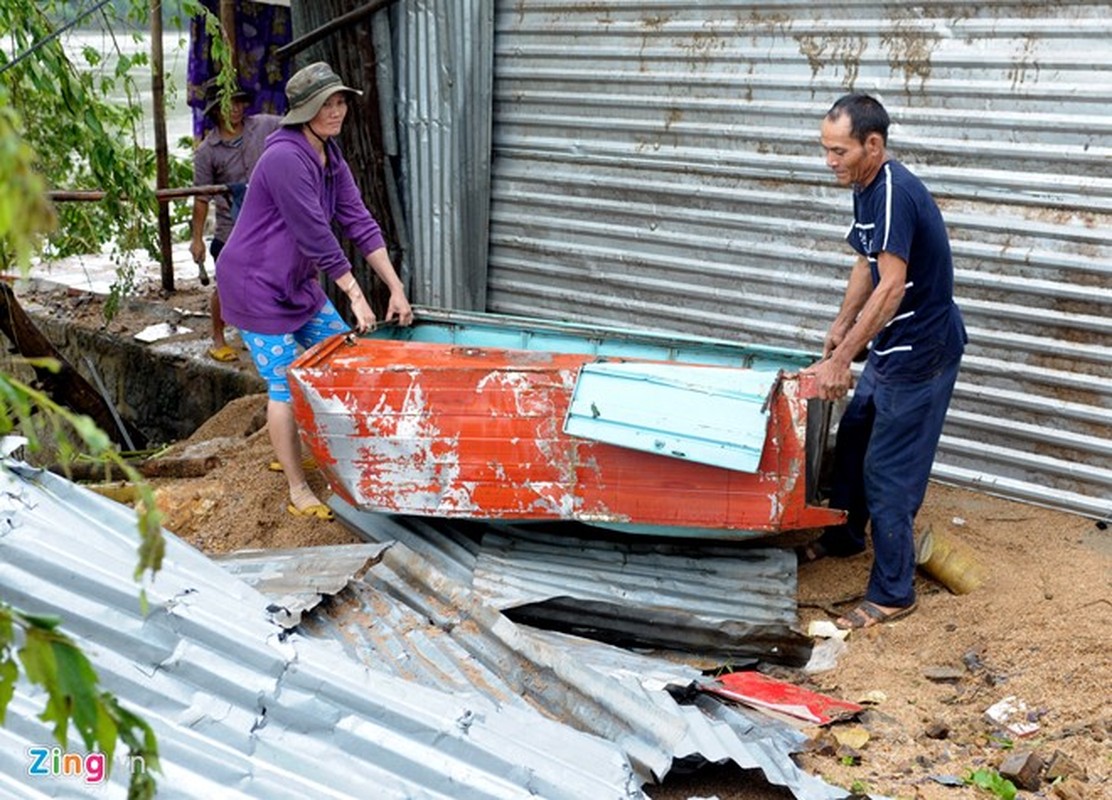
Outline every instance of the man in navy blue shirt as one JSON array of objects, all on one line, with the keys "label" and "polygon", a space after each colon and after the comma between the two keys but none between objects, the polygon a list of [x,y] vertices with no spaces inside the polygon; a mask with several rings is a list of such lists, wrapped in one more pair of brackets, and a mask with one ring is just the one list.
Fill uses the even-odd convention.
[{"label": "man in navy blue shirt", "polygon": [[841,97],[822,120],[821,141],[827,163],[839,184],[853,189],[854,221],[846,239],[857,255],[838,314],[824,339],[823,360],[809,369],[824,400],[845,397],[853,384],[851,364],[859,353],[868,350],[867,362],[838,426],[830,505],[848,510],[847,524],[827,529],[817,541],[798,550],[804,563],[827,555],[848,556],[864,551],[866,526],[870,521],[874,558],[865,600],[835,623],[845,629],[865,628],[903,616],[915,609],[913,521],[922,502],[967,338],[961,315],[953,299],[953,267],[948,236],[940,210],[922,181],[886,153],[889,116],[878,100],[861,93]]}]

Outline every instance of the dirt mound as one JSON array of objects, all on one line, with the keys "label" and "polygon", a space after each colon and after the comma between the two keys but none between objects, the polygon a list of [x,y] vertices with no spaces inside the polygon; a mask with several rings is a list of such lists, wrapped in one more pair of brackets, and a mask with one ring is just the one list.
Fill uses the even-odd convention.
[{"label": "dirt mound", "polygon": [[[165,516],[164,526],[203,551],[215,554],[243,549],[296,547],[355,543],[361,541],[337,522],[327,523],[292,516],[286,511],[287,486],[283,473],[271,471],[268,467],[274,456],[265,427],[266,395],[248,395],[228,403],[223,410],[206,422],[186,441],[178,444],[168,452],[168,456],[204,442],[217,442],[218,466],[202,478],[184,479],[152,479],[159,505]],[[326,497],[329,492],[320,471],[310,471],[306,477],[318,496]]]}]

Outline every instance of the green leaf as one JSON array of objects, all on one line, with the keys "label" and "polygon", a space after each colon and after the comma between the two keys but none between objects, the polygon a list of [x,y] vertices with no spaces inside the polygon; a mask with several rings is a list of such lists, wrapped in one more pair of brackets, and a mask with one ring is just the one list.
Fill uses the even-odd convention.
[{"label": "green leaf", "polygon": [[69,712],[65,700],[58,691],[57,674],[51,642],[52,634],[32,627],[25,630],[26,636],[24,645],[19,651],[19,656],[28,680],[46,690],[48,697],[46,705],[39,718],[46,722],[54,722],[53,736],[64,748],[67,744]]},{"label": "green leaf", "polygon": [[966,776],[965,781],[978,787],[989,791],[1002,800],[1014,800],[1018,791],[1013,783],[994,770],[982,768],[972,772]]},{"label": "green leaf", "polygon": [[95,135],[104,135],[104,130],[99,119],[97,116],[91,109],[86,109],[84,116],[85,126]]},{"label": "green leaf", "polygon": [[112,698],[106,692],[105,695],[97,698],[96,707],[96,723],[94,731],[95,739],[106,758],[107,770],[110,775],[115,752],[116,742],[119,736],[119,728],[113,714],[111,707],[105,698]]},{"label": "green leaf", "polygon": [[7,708],[14,694],[15,683],[18,677],[18,668],[13,658],[7,657],[0,661],[0,726],[4,721]]},{"label": "green leaf", "polygon": [[14,631],[13,624],[13,612],[10,606],[0,602],[0,654],[6,654],[14,640],[13,635]]},{"label": "green leaf", "polygon": [[77,434],[91,452],[95,454],[103,453],[111,449],[111,441],[105,432],[101,430],[91,418],[85,415],[75,415],[69,420]]},{"label": "green leaf", "polygon": [[84,655],[68,640],[54,641],[52,646],[57,672],[57,692],[79,733],[86,748],[92,750],[97,741],[98,709],[99,699],[95,691],[98,678],[92,666]]},{"label": "green leaf", "polygon": [[25,612],[21,612],[20,617],[28,624],[44,630],[52,631],[58,627],[61,623],[61,619],[58,615],[35,614]]}]

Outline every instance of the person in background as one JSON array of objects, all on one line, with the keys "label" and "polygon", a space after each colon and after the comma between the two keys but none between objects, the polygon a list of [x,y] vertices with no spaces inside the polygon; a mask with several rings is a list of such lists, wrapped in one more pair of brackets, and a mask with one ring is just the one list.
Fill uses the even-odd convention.
[{"label": "person in background", "polygon": [[829,555],[844,557],[864,551],[866,527],[871,521],[873,562],[864,601],[835,622],[842,629],[866,628],[902,617],[915,609],[913,522],[923,500],[967,338],[962,316],[953,298],[954,275],[949,239],[940,210],[924,183],[886,152],[890,117],[879,101],[865,94],[849,94],[836,101],[821,122],[821,145],[837,183],[853,190],[854,219],[846,240],[857,255],[838,313],[825,338],[822,360],[804,371],[814,376],[820,398],[833,400],[845,397],[853,385],[851,362],[868,347],[867,362],[837,428],[830,506],[848,510],[847,524],[826,529],[818,540],[796,550],[802,563]]},{"label": "person in background", "polygon": [[305,479],[287,372],[300,351],[348,328],[320,286],[319,273],[323,272],[347,295],[356,330],[363,333],[375,324],[375,316],[332,229],[334,224],[356,247],[390,292],[385,319],[409,326],[414,317],[403,286],[389,258],[380,228],[362,201],[358,187],[336,141],[352,99],[363,94],[345,85],[328,64],[318,61],[296,72],[286,85],[289,112],[282,118],[282,128],[271,135],[255,168],[237,223],[218,260],[218,289],[226,321],[239,328],[257,370],[268,386],[268,434],[289,485],[288,513],[328,520],[334,515],[316,496]]},{"label": "person in background", "polygon": [[[250,174],[262,152],[266,137],[280,126],[281,116],[267,114],[248,116],[246,112],[250,99],[249,93],[241,90],[232,94],[227,114],[223,109],[217,83],[214,78],[206,84],[204,115],[213,121],[214,128],[202,141],[193,157],[193,185],[225,184],[229,186],[229,195],[215,195],[216,221],[214,234],[209,249],[215,262],[229,236]],[[207,273],[203,270],[206,257],[203,236],[209,205],[208,197],[196,196],[193,201],[191,255],[199,267],[203,283],[207,283]],[[218,292],[214,291],[210,298],[210,308],[213,345],[208,352],[213,359],[223,362],[236,360],[237,352],[227,345]]]}]

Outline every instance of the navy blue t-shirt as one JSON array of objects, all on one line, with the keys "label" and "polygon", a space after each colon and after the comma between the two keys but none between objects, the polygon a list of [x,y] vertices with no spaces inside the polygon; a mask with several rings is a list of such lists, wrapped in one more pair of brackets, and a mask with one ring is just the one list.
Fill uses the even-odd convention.
[{"label": "navy blue t-shirt", "polygon": [[940,210],[924,184],[899,162],[889,159],[869,186],[854,192],[854,223],[847,237],[848,244],[868,259],[874,287],[879,283],[878,254],[883,251],[899,257],[907,263],[907,281],[902,302],[891,320],[876,336],[871,344],[869,360],[879,380],[921,380],[929,377],[961,356],[967,339],[960,311],[953,299],[953,267],[949,240]]}]

